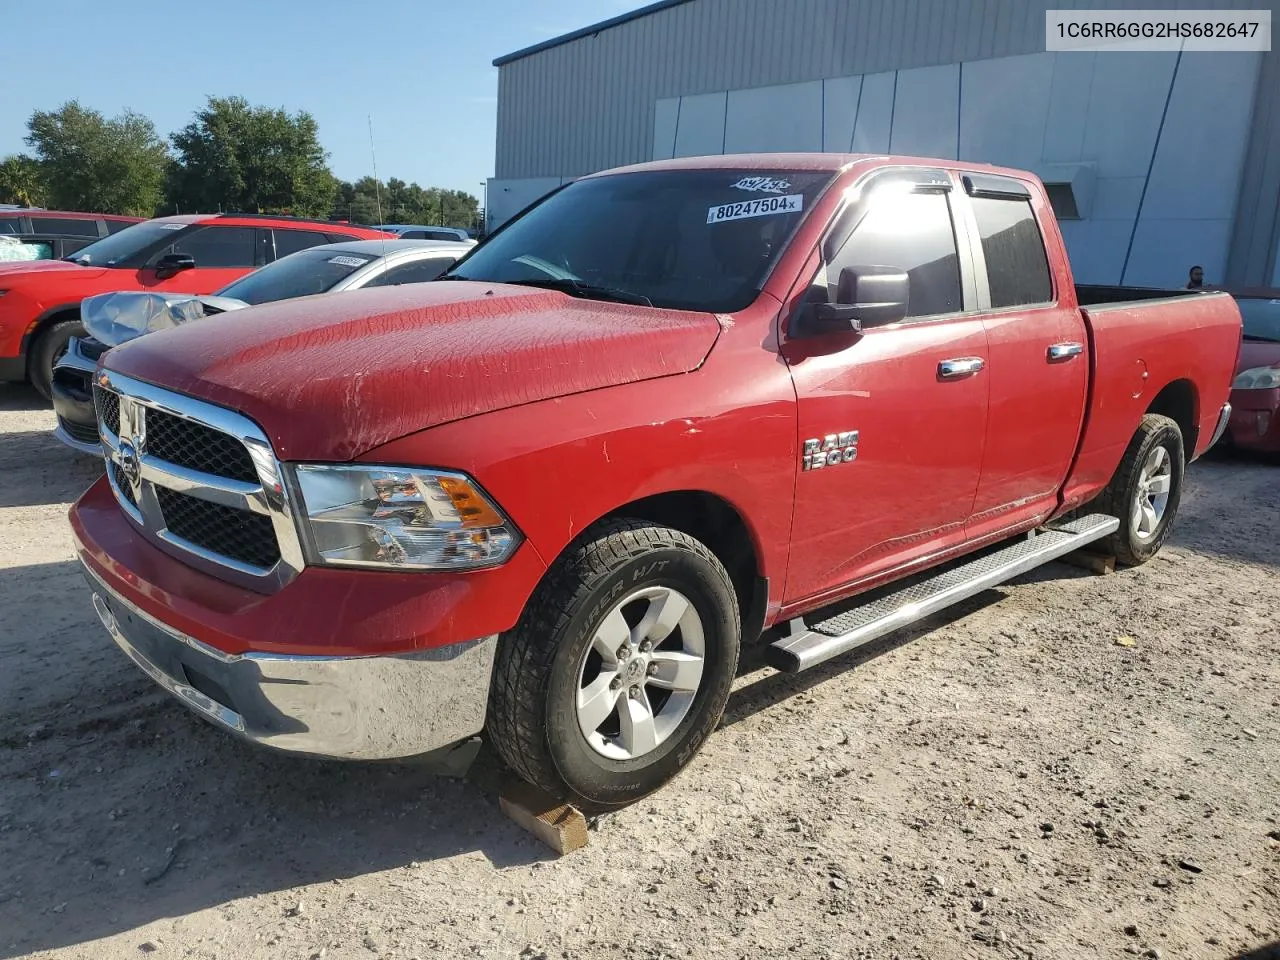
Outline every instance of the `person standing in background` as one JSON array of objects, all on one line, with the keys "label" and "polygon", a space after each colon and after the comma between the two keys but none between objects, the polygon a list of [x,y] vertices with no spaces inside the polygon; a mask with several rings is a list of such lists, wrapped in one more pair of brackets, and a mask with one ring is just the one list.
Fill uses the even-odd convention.
[{"label": "person standing in background", "polygon": [[1190,268],[1189,273],[1189,279],[1186,285],[1186,289],[1191,290],[1201,290],[1204,286],[1203,268],[1199,265],[1195,265]]}]

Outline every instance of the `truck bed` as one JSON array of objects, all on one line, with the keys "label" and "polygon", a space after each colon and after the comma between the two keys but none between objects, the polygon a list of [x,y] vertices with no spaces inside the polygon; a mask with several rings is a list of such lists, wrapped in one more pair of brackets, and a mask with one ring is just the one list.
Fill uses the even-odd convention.
[{"label": "truck bed", "polygon": [[1180,299],[1185,297],[1203,295],[1200,290],[1131,287],[1112,285],[1086,285],[1076,284],[1077,303],[1082,307],[1101,308],[1151,300]]}]

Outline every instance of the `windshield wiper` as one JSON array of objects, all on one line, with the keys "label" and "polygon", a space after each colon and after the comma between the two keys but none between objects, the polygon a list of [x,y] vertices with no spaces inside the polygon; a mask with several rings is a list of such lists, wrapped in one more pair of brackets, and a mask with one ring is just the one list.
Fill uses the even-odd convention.
[{"label": "windshield wiper", "polygon": [[537,279],[508,281],[514,285],[556,290],[585,299],[592,299],[652,307],[652,301],[643,295],[619,288],[591,284],[583,281],[567,278],[558,279]]}]

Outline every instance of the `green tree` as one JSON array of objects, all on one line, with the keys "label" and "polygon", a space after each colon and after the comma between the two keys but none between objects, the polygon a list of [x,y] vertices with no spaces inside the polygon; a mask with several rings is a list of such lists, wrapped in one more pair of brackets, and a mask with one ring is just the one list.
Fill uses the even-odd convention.
[{"label": "green tree", "polygon": [[332,215],[341,219],[376,225],[378,221],[379,200],[383,223],[414,223],[474,229],[477,225],[479,200],[463,191],[426,188],[394,178],[389,179],[378,192],[373,177],[364,177],[354,183],[340,182]]},{"label": "green tree", "polygon": [[307,112],[290,115],[282,109],[252,106],[242,97],[212,98],[189,125],[170,137],[178,154],[170,176],[169,202],[186,211],[230,211],[322,216],[332,210],[337,192],[337,182],[327,167],[327,154],[319,142],[317,121]]},{"label": "green tree", "polygon": [[70,210],[148,216],[154,214],[162,198],[168,152],[150,120],[129,110],[109,120],[97,111],[86,109],[73,99],[54,111],[34,111],[28,122],[27,144],[32,148],[44,183],[49,205]]},{"label": "green tree", "polygon": [[8,203],[26,206],[45,206],[47,190],[39,163],[32,157],[20,154],[7,156],[0,164],[0,203]]}]

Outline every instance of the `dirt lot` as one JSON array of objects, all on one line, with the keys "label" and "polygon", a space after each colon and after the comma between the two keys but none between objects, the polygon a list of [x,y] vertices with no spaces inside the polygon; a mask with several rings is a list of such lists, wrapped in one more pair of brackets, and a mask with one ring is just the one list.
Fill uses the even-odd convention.
[{"label": "dirt lot", "polygon": [[480,787],[402,767],[340,765],[272,756],[233,741],[172,704],[115,649],[93,615],[69,545],[65,508],[99,471],[51,440],[52,415],[27,392],[0,386],[0,957],[257,958],[481,957],[680,958],[1232,957],[1280,941],[1280,465],[1215,460],[1192,467],[1174,545],[1143,569],[1099,577],[1056,564],[872,651],[794,679],[759,671],[743,675],[721,729],[683,777],[662,793],[601,823],[589,847],[559,862],[507,820]]}]

